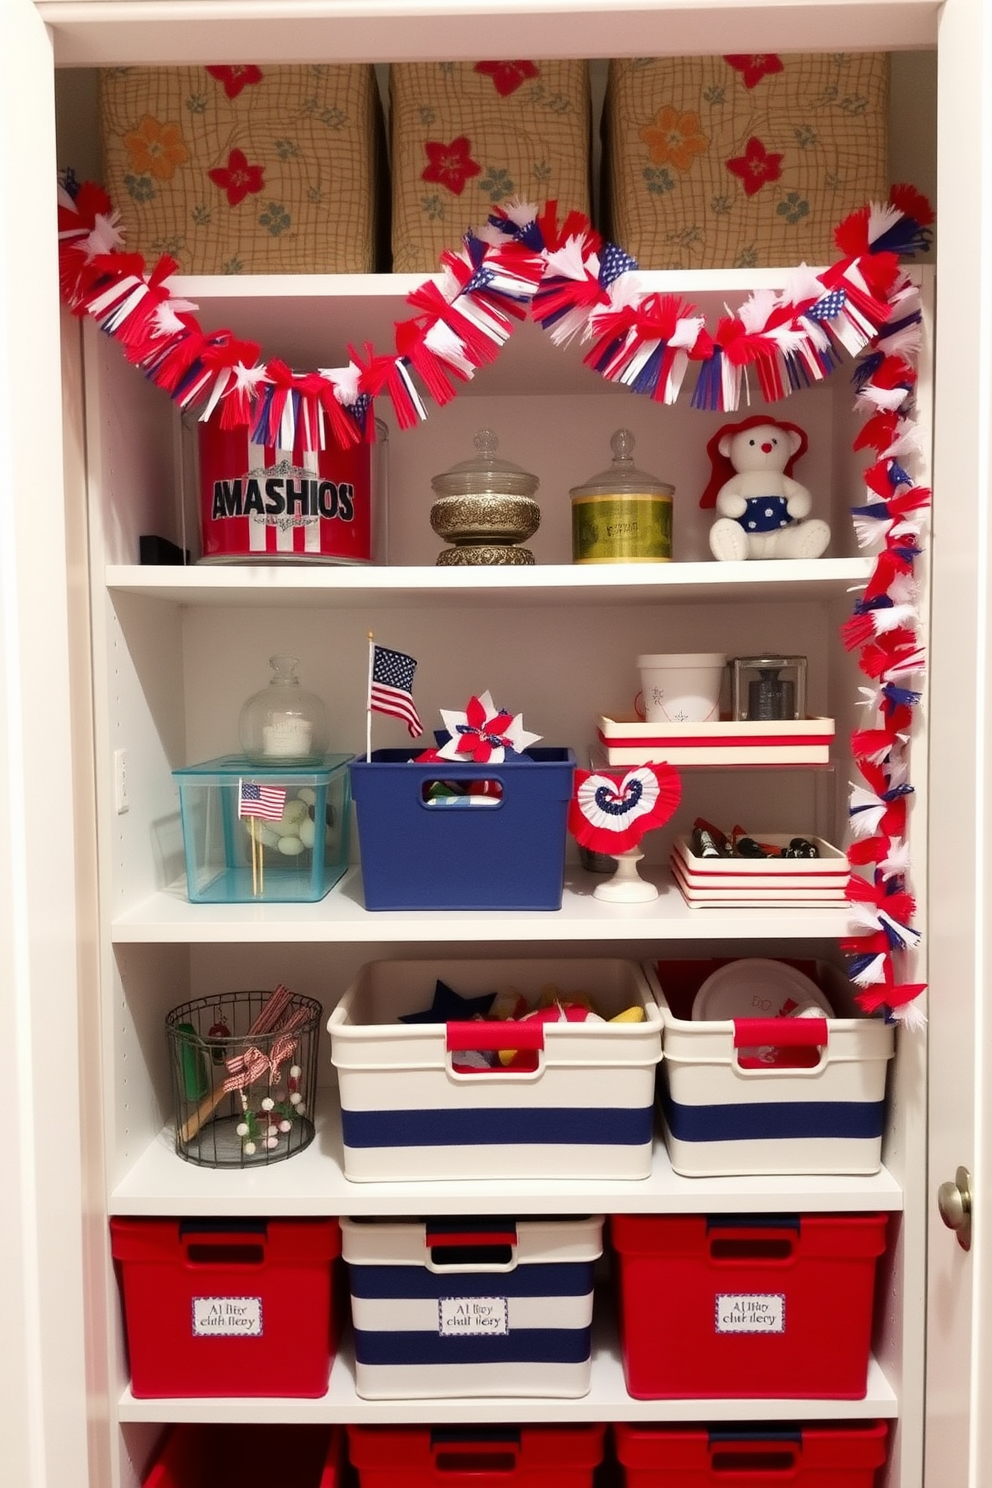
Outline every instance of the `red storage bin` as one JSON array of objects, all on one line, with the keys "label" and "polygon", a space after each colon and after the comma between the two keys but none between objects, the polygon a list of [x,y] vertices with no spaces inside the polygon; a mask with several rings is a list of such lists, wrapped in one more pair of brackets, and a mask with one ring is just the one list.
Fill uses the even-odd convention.
[{"label": "red storage bin", "polygon": [[334,1262],[341,1252],[338,1219],[219,1220],[111,1218],[112,1251],[119,1270],[133,1395],[139,1398],[174,1397],[317,1397],[326,1393],[335,1344],[333,1293]]},{"label": "red storage bin", "polygon": [[347,1427],[350,1459],[359,1474],[360,1488],[591,1488],[594,1472],[602,1458],[605,1427],[599,1424],[560,1425],[419,1427],[415,1426],[351,1426]]},{"label": "red storage bin", "polygon": [[342,1428],[322,1425],[183,1424],[170,1428],[142,1481],[143,1488],[272,1488],[276,1484],[290,1482],[294,1488],[339,1488],[343,1443]]},{"label": "red storage bin", "polygon": [[678,1215],[613,1217],[610,1237],[617,1256],[621,1350],[628,1392],[636,1398],[800,1398],[861,1399],[866,1395],[876,1262],[885,1247],[887,1219],[884,1214],[730,1216]]},{"label": "red storage bin", "polygon": [[767,1427],[759,1423],[706,1427],[616,1425],[614,1432],[617,1458],[624,1468],[626,1488],[759,1488],[781,1488],[785,1482],[792,1488],[873,1488],[877,1469],[885,1462],[887,1427],[882,1423],[819,1423],[813,1426]]}]

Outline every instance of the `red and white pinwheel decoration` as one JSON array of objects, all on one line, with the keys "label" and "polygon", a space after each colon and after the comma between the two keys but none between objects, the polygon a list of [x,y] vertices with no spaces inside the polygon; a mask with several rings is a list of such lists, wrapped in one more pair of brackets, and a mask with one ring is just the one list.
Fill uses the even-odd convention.
[{"label": "red and white pinwheel decoration", "polygon": [[508,753],[519,754],[542,737],[523,729],[522,714],[514,715],[496,707],[490,694],[487,690],[480,695],[471,697],[464,712],[441,709],[441,716],[450,737],[437,751],[437,757],[463,762],[499,764],[504,761]]},{"label": "red and white pinwheel decoration", "polygon": [[644,765],[624,771],[576,771],[567,828],[580,844],[591,851],[615,856],[635,848],[645,833],[664,824],[674,813],[681,798],[681,782],[677,771],[666,763]]}]

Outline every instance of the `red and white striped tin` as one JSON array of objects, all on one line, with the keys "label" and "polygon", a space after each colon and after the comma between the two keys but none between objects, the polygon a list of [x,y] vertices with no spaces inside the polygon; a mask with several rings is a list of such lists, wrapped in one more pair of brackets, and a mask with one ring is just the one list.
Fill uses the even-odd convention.
[{"label": "red and white striped tin", "polygon": [[358,443],[345,449],[332,444],[319,451],[285,450],[252,442],[249,429],[223,430],[215,420],[197,424],[202,562],[313,563],[356,564],[373,562],[373,451],[367,442]]}]

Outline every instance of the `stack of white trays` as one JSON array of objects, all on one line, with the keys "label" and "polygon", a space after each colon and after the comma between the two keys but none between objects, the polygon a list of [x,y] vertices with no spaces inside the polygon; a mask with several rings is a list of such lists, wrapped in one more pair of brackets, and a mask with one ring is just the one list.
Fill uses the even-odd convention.
[{"label": "stack of white trays", "polygon": [[[677,884],[690,907],[808,907],[815,904],[836,905],[846,901],[850,867],[846,853],[818,836],[804,836],[818,849],[816,858],[790,858],[700,857],[693,852],[689,836],[677,836],[673,844],[670,865]],[[776,847],[786,847],[796,834],[754,832],[753,840]]]}]

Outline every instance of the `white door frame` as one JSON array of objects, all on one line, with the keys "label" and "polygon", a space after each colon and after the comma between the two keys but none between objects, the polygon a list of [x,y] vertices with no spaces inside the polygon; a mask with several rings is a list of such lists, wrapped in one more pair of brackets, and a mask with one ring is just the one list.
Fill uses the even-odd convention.
[{"label": "white door frame", "polygon": [[[989,1267],[983,1239],[990,1230],[992,1186],[985,1139],[989,1126],[992,1012],[989,964],[992,905],[989,890],[992,764],[992,543],[990,461],[992,448],[992,11],[987,0],[947,0],[940,19],[938,55],[938,180],[937,338],[934,483],[932,673],[930,688],[930,854],[928,922],[930,1001],[928,1321],[925,1488],[986,1488],[992,1480],[992,1451],[987,1418],[992,1303],[988,1297]],[[936,1191],[961,1165],[971,1171],[974,1205],[972,1248],[966,1253],[937,1215]]]}]

